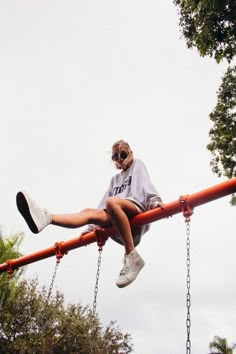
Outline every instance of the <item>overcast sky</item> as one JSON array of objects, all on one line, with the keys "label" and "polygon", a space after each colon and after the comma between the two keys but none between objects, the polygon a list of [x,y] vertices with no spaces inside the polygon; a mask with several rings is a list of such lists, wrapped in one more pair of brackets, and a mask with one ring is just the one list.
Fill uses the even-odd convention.
[{"label": "overcast sky", "polygon": [[[0,142],[1,164],[0,222],[5,236],[23,230],[25,237],[20,251],[26,255],[51,246],[57,241],[67,240],[79,235],[81,230],[67,230],[50,226],[39,235],[32,235],[15,207],[15,196],[18,190],[25,188],[40,205],[55,213],[78,211],[86,207],[96,207],[115,171],[110,160],[111,144],[121,138],[129,142],[136,156],[145,162],[152,180],[166,203],[177,200],[180,195],[193,193],[225,180],[214,176],[209,165],[211,156],[206,147],[211,123],[208,116],[216,104],[216,93],[227,65],[217,65],[211,58],[200,58],[196,50],[188,50],[178,28],[177,12],[171,0],[160,1],[120,0],[54,1],[36,0],[6,1],[0,0],[0,101],[1,137]],[[146,264],[136,281],[125,289],[118,289],[115,284],[121,267],[123,248],[109,239],[104,249],[100,279],[97,311],[104,326],[114,319],[122,331],[132,333],[135,354],[184,354],[186,338],[186,226],[182,214],[154,223],[138,248]],[[229,206],[230,196],[195,209],[191,221],[191,334],[192,354],[208,353],[208,345],[215,335],[227,338],[230,344],[236,341],[236,293],[235,272],[236,266],[235,209]],[[93,245],[72,251],[62,259],[54,287],[65,294],[66,301],[92,305],[97,262],[97,246]],[[24,276],[28,278],[38,277],[40,284],[49,286],[54,269],[55,259],[51,258],[28,266]]]}]

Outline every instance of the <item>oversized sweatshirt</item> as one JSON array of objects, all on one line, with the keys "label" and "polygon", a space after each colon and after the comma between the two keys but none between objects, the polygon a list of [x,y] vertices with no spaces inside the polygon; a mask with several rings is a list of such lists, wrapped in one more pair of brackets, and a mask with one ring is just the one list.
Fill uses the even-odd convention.
[{"label": "oversized sweatshirt", "polygon": [[[126,170],[114,175],[111,180],[110,184],[107,190],[98,206],[98,209],[106,209],[106,199],[111,196],[116,196],[120,198],[126,199],[131,201],[139,207],[143,212],[154,208],[159,206],[162,201],[159,194],[154,186],[151,181],[145,165],[142,161],[138,159],[134,159],[130,167]],[[136,227],[132,232],[133,237],[135,246],[139,243],[142,235],[149,230],[151,224],[147,224],[142,226]],[[123,243],[118,235],[111,238],[114,239],[113,240],[121,244]]]}]

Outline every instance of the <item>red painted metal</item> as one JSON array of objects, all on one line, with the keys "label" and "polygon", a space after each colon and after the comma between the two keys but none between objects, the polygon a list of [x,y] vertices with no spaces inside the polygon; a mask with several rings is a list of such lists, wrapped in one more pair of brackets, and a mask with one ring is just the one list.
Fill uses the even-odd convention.
[{"label": "red painted metal", "polygon": [[[182,196],[178,200],[164,205],[163,208],[156,208],[140,214],[133,218],[130,222],[132,227],[154,222],[167,217],[183,212],[185,217],[190,217],[195,207],[199,206],[234,193],[236,192],[236,178],[231,179],[209,188],[190,195]],[[0,273],[7,272],[12,273],[14,270],[31,263],[36,262],[49,257],[56,256],[58,262],[68,251],[97,242],[97,234],[105,239],[113,235],[114,235],[114,227],[107,228],[99,229],[99,232],[91,232],[81,236],[65,241],[55,243],[55,245],[46,249],[15,259],[9,260],[0,265]]]}]

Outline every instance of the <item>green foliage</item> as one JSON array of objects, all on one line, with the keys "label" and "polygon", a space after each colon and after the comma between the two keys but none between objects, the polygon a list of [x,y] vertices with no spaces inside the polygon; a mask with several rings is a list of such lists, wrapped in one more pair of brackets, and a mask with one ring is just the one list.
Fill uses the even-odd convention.
[{"label": "green foliage", "polygon": [[21,255],[18,250],[23,238],[23,233],[19,233],[11,236],[7,238],[3,239],[1,231],[1,228],[0,230],[0,263],[4,263],[6,260],[11,259],[17,258]]},{"label": "green foliage", "polygon": [[209,344],[209,349],[211,349],[211,352],[208,354],[233,354],[233,351],[236,346],[235,344],[230,347],[227,342],[227,339],[219,337],[220,336],[215,336],[213,341]]},{"label": "green foliage", "polygon": [[[212,169],[219,177],[223,175],[229,178],[236,177],[236,66],[234,67],[229,67],[225,75],[222,80],[222,82],[217,94],[217,105],[210,115],[213,125],[209,133],[210,141],[207,147],[211,152],[213,156],[211,163]],[[235,202],[235,197],[231,199]]]},{"label": "green foliage", "polygon": [[[188,47],[191,48],[196,46],[201,56],[213,56],[218,63],[225,58],[230,63],[236,55],[236,0],[173,0],[180,12],[180,26]],[[229,178],[236,177],[236,67],[229,67],[223,78],[222,83],[218,91],[217,96],[218,101],[214,111],[210,114],[210,118],[213,122],[213,126],[209,133],[210,141],[207,147],[211,152],[213,156],[211,163],[212,169],[219,177],[223,175]],[[236,198],[233,194],[231,201],[231,205],[236,205]]]},{"label": "green foliage", "polygon": [[[0,264],[4,263],[8,260],[14,259],[19,257],[22,255],[19,251],[19,246],[23,239],[23,234],[19,233],[3,239],[0,227]],[[12,274],[10,278],[9,278],[8,274],[4,273],[0,275],[0,308],[3,306],[7,298],[14,296],[14,290],[16,281],[22,273],[22,268],[21,270]]]},{"label": "green foliage", "polygon": [[189,48],[196,47],[202,57],[207,55],[213,56],[218,63],[225,57],[230,63],[236,53],[236,0],[174,0],[174,4],[178,7],[180,16],[179,24],[184,37]]},{"label": "green foliage", "polygon": [[21,281],[16,288],[14,299],[9,299],[6,304],[0,315],[0,354],[24,354],[28,353],[63,354],[111,354],[132,353],[132,347],[129,334],[122,334],[119,328],[114,327],[114,322],[111,323],[103,330],[97,317],[93,317],[90,308],[78,305],[70,304],[65,307],[63,295],[58,291],[48,302],[46,289],[38,290],[38,281],[34,280],[30,282]]}]

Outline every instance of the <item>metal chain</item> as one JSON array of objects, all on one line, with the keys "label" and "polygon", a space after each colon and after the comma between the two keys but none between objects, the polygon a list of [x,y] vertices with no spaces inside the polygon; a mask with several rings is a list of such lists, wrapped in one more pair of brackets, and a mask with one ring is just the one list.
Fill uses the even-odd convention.
[{"label": "metal chain", "polygon": [[97,301],[98,289],[98,285],[100,273],[101,261],[101,257],[103,248],[101,247],[99,247],[98,250],[99,253],[97,265],[96,281],[95,284],[94,293],[93,310],[92,312],[93,318],[96,314]]},{"label": "metal chain", "polygon": [[48,305],[49,299],[50,299],[54,284],[58,268],[59,264],[59,262],[57,259],[54,271],[51,282],[48,293],[46,302],[46,306]]},{"label": "metal chain", "polygon": [[187,292],[186,302],[187,308],[187,314],[186,325],[187,331],[186,350],[186,354],[191,354],[191,348],[190,331],[191,327],[190,312],[191,303],[190,286],[190,280],[191,282],[190,275],[190,219],[186,219],[186,233],[187,237],[186,241],[187,257],[186,261],[187,269],[187,278],[186,276]]},{"label": "metal chain", "polygon": [[49,302],[53,288],[59,264],[59,262],[57,259],[51,282],[48,292],[47,297],[45,302],[44,307],[39,318],[38,322],[39,334],[38,334],[36,342],[37,342],[37,347],[43,346],[42,347],[42,353],[45,353],[45,333],[48,327],[48,323],[46,320],[46,312],[49,305]]}]

